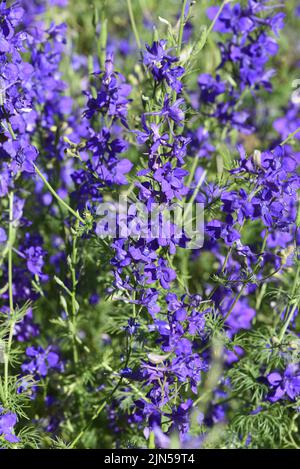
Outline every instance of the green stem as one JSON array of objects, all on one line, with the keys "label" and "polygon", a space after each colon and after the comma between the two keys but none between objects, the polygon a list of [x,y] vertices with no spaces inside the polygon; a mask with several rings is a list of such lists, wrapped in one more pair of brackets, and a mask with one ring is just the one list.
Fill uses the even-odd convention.
[{"label": "green stem", "polygon": [[10,134],[13,140],[16,140],[16,136],[14,132],[10,122],[8,120],[7,122],[7,126]]},{"label": "green stem", "polygon": [[[120,378],[115,386],[111,392],[103,401],[99,406],[89,422],[88,423],[80,432],[73,441],[69,447],[69,449],[71,449],[75,447],[78,442],[86,432],[94,421],[98,418],[102,411],[109,402],[111,402],[114,395],[122,383],[124,379],[125,378],[121,377]],[[108,371],[113,372],[113,370],[108,366],[103,365]]]},{"label": "green stem", "polygon": [[76,444],[77,444],[88,429],[94,420],[96,420],[98,416],[99,416],[103,409],[107,404],[108,401],[106,399],[98,408],[96,412],[93,416],[91,420],[88,424],[76,437],[68,448],[71,449],[75,448]]},{"label": "green stem", "polygon": [[15,322],[13,319],[14,312],[13,295],[13,272],[12,251],[15,238],[15,230],[13,226],[13,211],[14,195],[12,191],[9,195],[9,225],[8,248],[8,280],[9,302],[9,319],[10,323],[8,340],[4,360],[4,387],[6,402],[8,401],[8,397],[9,393],[8,390],[9,368],[9,359],[12,343],[13,334],[14,330]]},{"label": "green stem", "polygon": [[8,262],[8,269],[9,291],[9,302],[10,312],[12,315],[13,311],[13,300],[12,279],[12,249],[14,241],[15,235],[13,225],[13,211],[14,195],[12,191],[9,195],[9,241]]},{"label": "green stem", "polygon": [[72,303],[72,326],[73,348],[73,355],[75,364],[79,363],[78,362],[78,353],[76,341],[76,330],[77,326],[76,322],[77,318],[76,319],[77,314],[76,291],[77,284],[76,273],[76,268],[75,268],[77,261],[77,248],[76,243],[77,239],[76,236],[73,238],[72,251],[71,265],[72,287],[72,297],[71,295]]},{"label": "green stem", "polygon": [[[6,119],[7,129],[3,123],[1,123],[2,127],[6,130],[8,130],[13,140],[16,140],[17,137],[16,136],[9,120],[7,116],[4,118]],[[2,99],[3,101],[3,99],[1,91],[0,93],[0,98],[1,96],[0,102],[0,106],[4,114],[5,116],[6,114],[6,113],[3,107]]]},{"label": "green stem", "polygon": [[185,11],[187,3],[187,0],[183,0],[181,13],[179,30],[178,39],[177,50],[177,54],[180,59],[180,57],[182,44],[183,34],[185,19]]},{"label": "green stem", "polygon": [[[298,302],[295,302],[295,303],[291,309],[286,321],[283,326],[279,335],[279,342],[282,342],[284,336],[290,323],[291,322],[295,311],[298,306]],[[291,300],[293,301],[297,286],[298,286],[300,270],[300,264],[298,264],[298,265],[291,293]],[[289,305],[290,307],[290,302]]]},{"label": "green stem", "polygon": [[106,54],[107,38],[107,18],[104,17],[104,13],[103,11],[102,15],[100,41],[100,49],[99,53],[101,68],[105,69]]},{"label": "green stem", "polygon": [[46,179],[38,168],[35,164],[36,163],[32,163],[36,172],[43,181],[48,189],[51,193],[61,205],[82,223],[84,224],[85,222],[83,218],[79,215],[79,213],[74,211],[57,193],[54,189]]},{"label": "green stem", "polygon": [[195,155],[192,167],[190,173],[187,183],[187,187],[190,188],[190,186],[193,180],[194,176],[195,173],[199,163],[199,159]]},{"label": "green stem", "polygon": [[[227,264],[230,258],[230,256],[233,250],[233,246],[232,244],[227,252],[227,253],[220,271],[221,275],[224,273],[227,266]],[[211,299],[214,294],[217,290],[219,286],[220,285],[216,285],[213,289],[209,295],[208,299]],[[238,229],[238,233],[241,233],[242,230],[244,225],[244,220]]]},{"label": "green stem", "polygon": [[283,326],[279,336],[279,342],[281,343],[289,325],[292,319],[296,309],[298,305],[299,304],[295,303],[291,310],[285,323]]},{"label": "green stem", "polygon": [[[219,9],[216,15],[212,21],[209,27],[206,32],[204,40],[203,45],[201,48],[201,50],[203,49],[207,42],[207,40],[216,23],[224,8],[226,4],[230,2],[232,0],[224,0]],[[192,68],[189,73],[186,74],[189,75],[192,73],[194,73],[202,70],[202,68]]]},{"label": "green stem", "polygon": [[[205,179],[207,172],[208,171],[204,170],[198,182],[196,187],[193,192],[193,194],[189,202],[191,205],[193,204],[203,183]],[[190,185],[187,186],[190,187]]]},{"label": "green stem", "polygon": [[242,295],[244,290],[246,286],[246,284],[244,284],[241,289],[237,296],[236,296],[234,301],[228,312],[224,318],[224,322],[226,322],[226,321],[232,312],[237,303]]},{"label": "green stem", "polygon": [[[178,58],[180,58],[182,43],[184,24],[184,14],[187,1],[188,0],[183,0],[181,14],[180,19],[180,23],[177,41],[177,52]],[[170,143],[174,142],[173,141],[173,135],[174,121],[171,121],[169,125],[170,129]],[[174,90],[173,89],[172,96],[172,100],[173,104],[176,101],[177,95],[176,91]]]},{"label": "green stem", "polygon": [[300,132],[300,127],[298,127],[295,131],[288,135],[288,136],[284,141],[280,143],[280,146],[283,146],[284,145],[290,140],[299,132]]},{"label": "green stem", "polygon": [[136,24],[133,12],[131,0],[127,0],[128,11],[132,27],[135,38],[139,49],[141,49],[141,42],[140,38]]},{"label": "green stem", "polygon": [[[224,322],[226,321],[232,312],[235,306],[242,295],[247,285],[247,283],[245,283],[242,287],[240,291],[236,297],[228,312],[224,318]],[[263,253],[265,249],[266,244],[268,235],[268,230],[266,230],[266,231],[263,242],[261,252]],[[262,262],[258,261],[253,270],[253,271],[255,275],[258,271]]]},{"label": "green stem", "polygon": [[209,35],[213,29],[216,23],[224,8],[226,4],[230,2],[232,0],[224,0],[219,9],[216,15],[210,25],[207,31],[205,39],[205,44],[207,40]]}]

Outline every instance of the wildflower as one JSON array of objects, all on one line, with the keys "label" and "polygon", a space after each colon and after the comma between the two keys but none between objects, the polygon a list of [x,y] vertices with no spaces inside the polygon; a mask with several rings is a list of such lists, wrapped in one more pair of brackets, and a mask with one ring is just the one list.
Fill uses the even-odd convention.
[{"label": "wildflower", "polygon": [[198,76],[198,84],[200,88],[201,92],[200,96],[200,100],[206,103],[215,103],[216,97],[226,92],[226,84],[220,80],[220,76],[218,74],[215,80],[211,75],[207,74],[203,74]]},{"label": "wildflower", "polygon": [[54,350],[50,345],[46,350],[41,347],[37,347],[29,346],[26,350],[27,361],[21,366],[23,373],[31,374],[37,378],[42,378],[46,377],[50,370],[56,370],[60,372],[63,371],[63,365],[58,354]]},{"label": "wildflower", "polygon": [[298,364],[291,363],[287,367],[283,374],[275,371],[271,373],[267,376],[267,380],[271,388],[271,392],[268,397],[269,402],[275,402],[286,397],[291,400],[295,400],[300,393],[300,372]]},{"label": "wildflower", "polygon": [[184,113],[180,106],[184,103],[184,99],[182,98],[178,99],[173,103],[171,103],[171,98],[169,95],[165,95],[163,106],[161,110],[162,111],[154,112],[149,113],[152,115],[156,115],[161,116],[165,119],[170,123],[170,120],[174,122],[179,126],[182,126],[181,122],[184,118]]},{"label": "wildflower", "polygon": [[1,406],[0,409],[0,436],[3,436],[5,440],[11,443],[16,443],[20,442],[20,439],[12,432],[14,431],[14,427],[17,423],[17,416],[15,413],[11,412],[6,412]]},{"label": "wildflower", "polygon": [[173,64],[179,60],[177,57],[173,57],[168,54],[169,51],[165,49],[167,41],[163,40],[153,42],[152,46],[146,45],[146,49],[143,53],[143,62],[145,66],[151,70],[153,76],[156,81],[160,83],[165,79],[167,83],[175,92],[180,93],[182,89],[182,84],[179,79],[184,73],[184,68],[180,66],[173,67]]},{"label": "wildflower", "polygon": [[32,274],[40,276],[41,274],[42,276],[42,268],[44,264],[43,255],[44,257],[44,252],[41,247],[38,247],[32,246],[27,249],[26,248],[25,254],[27,261],[27,266],[29,270]]}]

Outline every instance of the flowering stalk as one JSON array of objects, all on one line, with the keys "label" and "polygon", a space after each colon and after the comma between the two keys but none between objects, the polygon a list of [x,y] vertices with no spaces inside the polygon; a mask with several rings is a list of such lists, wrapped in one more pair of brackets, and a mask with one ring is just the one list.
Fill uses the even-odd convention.
[{"label": "flowering stalk", "polygon": [[8,389],[9,379],[9,365],[13,334],[15,325],[14,316],[13,288],[13,264],[12,255],[13,249],[16,233],[13,225],[14,219],[14,215],[13,211],[14,207],[14,196],[13,192],[9,192],[9,225],[8,248],[8,281],[9,303],[9,316],[8,320],[9,324],[9,331],[7,343],[5,352],[4,357],[4,389],[6,402],[5,403],[9,408],[9,393]]}]

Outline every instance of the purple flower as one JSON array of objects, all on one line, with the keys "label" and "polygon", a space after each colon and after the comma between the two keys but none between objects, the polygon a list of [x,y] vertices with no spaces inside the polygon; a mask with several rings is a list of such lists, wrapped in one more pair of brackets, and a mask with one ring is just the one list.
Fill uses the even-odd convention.
[{"label": "purple flower", "polygon": [[49,3],[54,6],[57,6],[62,8],[68,5],[68,0],[49,0]]},{"label": "purple flower", "polygon": [[[226,325],[229,327],[229,331],[231,335],[236,333],[242,329],[250,329],[252,321],[256,314],[256,311],[248,305],[247,299],[242,299],[237,302],[232,311],[230,315],[226,321]],[[228,301],[223,302],[222,306],[222,310],[226,316],[227,308],[230,308],[231,304],[228,298]]]},{"label": "purple flower", "polygon": [[27,262],[27,265],[28,269],[32,274],[40,276],[42,275],[42,270],[44,263],[44,261],[43,257],[45,253],[41,247],[30,246],[29,248],[25,250],[25,254]]},{"label": "purple flower", "polygon": [[164,99],[164,103],[162,108],[161,111],[148,113],[154,115],[160,116],[167,120],[169,123],[171,119],[173,121],[179,126],[183,126],[182,125],[181,123],[184,118],[184,113],[182,109],[180,107],[184,102],[183,98],[178,99],[173,103],[171,102],[171,98],[170,96],[166,94]]},{"label": "purple flower", "polygon": [[96,75],[100,82],[100,86],[97,91],[97,98],[90,96],[87,105],[87,109],[85,112],[85,116],[90,119],[97,113],[106,114],[113,119],[120,119],[123,124],[127,125],[126,121],[127,115],[127,108],[129,101],[127,98],[131,91],[131,87],[125,83],[124,77],[116,72],[114,72],[113,55],[108,55],[105,64],[105,72],[101,72]]},{"label": "purple flower", "polygon": [[19,342],[26,342],[30,339],[34,337],[36,337],[40,334],[40,330],[37,324],[34,323],[33,318],[33,312],[32,308],[28,308],[28,309],[22,321],[19,322],[15,325],[14,334]]},{"label": "purple flower", "polygon": [[213,220],[208,223],[207,224],[205,228],[206,231],[212,238],[217,240],[218,239],[221,237],[222,229],[223,225],[222,224],[219,220]]},{"label": "purple flower", "polygon": [[215,103],[216,97],[226,92],[226,86],[225,82],[222,82],[218,74],[215,80],[211,75],[207,74],[203,74],[198,77],[198,84],[200,88],[201,92],[200,97],[201,102],[210,103]]},{"label": "purple flower", "polygon": [[2,242],[2,244],[6,242],[7,241],[7,237],[6,233],[4,229],[0,227],[0,245]]},{"label": "purple flower", "polygon": [[21,367],[24,374],[30,374],[34,376],[38,379],[46,377],[50,370],[54,370],[62,372],[64,368],[59,356],[50,345],[46,350],[41,347],[35,347],[31,346],[26,349],[26,354],[28,359]]},{"label": "purple flower", "polygon": [[176,275],[175,271],[168,266],[167,262],[163,259],[158,259],[158,265],[152,264],[146,265],[145,270],[145,274],[147,278],[147,283],[154,283],[158,279],[161,285],[165,289],[170,289],[170,283],[176,279]]},{"label": "purple flower", "polygon": [[181,199],[188,192],[188,188],[184,184],[184,179],[188,173],[187,171],[180,168],[173,169],[171,163],[168,162],[163,166],[159,168],[155,171],[153,176],[155,180],[159,182],[161,187],[161,191],[164,199],[169,201],[175,198]]},{"label": "purple flower", "polygon": [[137,331],[140,326],[140,323],[136,322],[134,318],[130,318],[128,321],[127,326],[124,328],[129,335],[133,335],[136,334]]},{"label": "purple flower", "polygon": [[17,443],[20,441],[19,439],[13,432],[18,419],[16,414],[12,412],[6,412],[1,406],[0,408],[0,436],[3,436],[5,440],[11,443]]},{"label": "purple flower", "polygon": [[[285,112],[284,116],[278,118],[274,121],[273,126],[276,131],[280,134],[282,140],[287,139],[288,135],[292,133],[300,127],[300,120],[299,107],[293,103],[289,103],[289,105]],[[300,140],[300,130],[295,136],[296,139]]]},{"label": "purple flower", "polygon": [[187,136],[191,139],[189,146],[189,154],[192,156],[196,155],[200,158],[206,157],[210,157],[210,154],[215,151],[215,147],[211,143],[210,136],[207,130],[202,127],[198,127],[196,131],[189,131]]},{"label": "purple flower", "polygon": [[287,397],[291,400],[295,400],[300,394],[300,372],[299,365],[291,363],[287,367],[283,374],[283,375],[275,371],[269,374],[267,377],[268,382],[271,388],[271,392],[268,397],[269,402],[276,402],[282,398]]},{"label": "purple flower", "polygon": [[153,432],[155,436],[155,443],[157,448],[169,449],[171,444],[171,441],[169,436],[164,433],[158,425],[154,425],[153,430]]},{"label": "purple flower", "polygon": [[173,429],[178,429],[181,435],[188,432],[190,427],[189,416],[193,402],[190,398],[185,402],[180,404],[175,408],[173,409],[172,414],[173,425]]},{"label": "purple flower", "polygon": [[153,42],[152,46],[146,45],[146,51],[143,51],[143,62],[146,67],[151,71],[154,78],[157,82],[162,82],[164,79],[170,87],[178,93],[182,90],[182,85],[179,79],[183,74],[185,70],[182,66],[177,66],[173,67],[172,64],[180,59],[170,56],[165,48],[167,41],[163,40],[159,41]]}]

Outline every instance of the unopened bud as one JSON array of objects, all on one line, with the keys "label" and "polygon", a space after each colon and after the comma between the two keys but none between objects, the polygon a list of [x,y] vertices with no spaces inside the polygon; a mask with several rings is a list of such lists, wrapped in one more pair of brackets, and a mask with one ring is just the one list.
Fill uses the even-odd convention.
[{"label": "unopened bud", "polygon": [[255,150],[253,154],[253,160],[256,166],[259,166],[257,167],[262,168],[261,161],[261,151],[257,150]]}]

